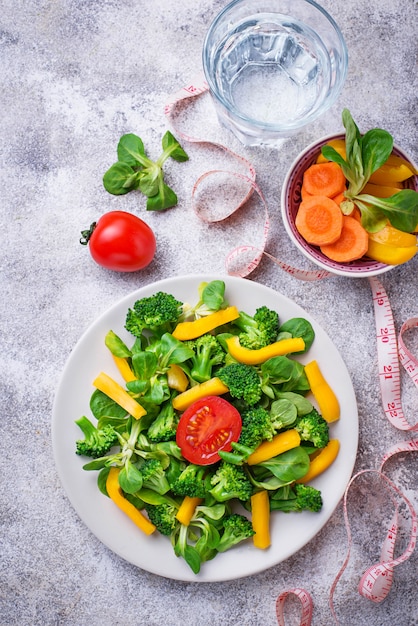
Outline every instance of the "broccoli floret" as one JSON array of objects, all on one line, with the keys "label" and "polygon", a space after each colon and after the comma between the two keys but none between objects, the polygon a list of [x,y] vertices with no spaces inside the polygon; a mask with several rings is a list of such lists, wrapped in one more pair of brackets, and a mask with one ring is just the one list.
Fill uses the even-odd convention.
[{"label": "broccoli floret", "polygon": [[244,516],[239,514],[232,514],[225,518],[223,524],[224,530],[217,548],[217,552],[224,552],[242,541],[247,539],[255,534],[251,521]]},{"label": "broccoli floret", "polygon": [[162,503],[157,505],[146,505],[145,509],[151,522],[155,525],[158,531],[162,534],[168,536],[172,535],[179,523],[176,519],[178,508],[169,503]]},{"label": "broccoli floret", "polygon": [[145,297],[135,302],[132,309],[128,309],[125,325],[126,330],[136,337],[140,338],[144,330],[150,331],[152,335],[160,337],[166,332],[171,333],[174,329],[182,312],[183,303],[177,300],[173,295],[161,291],[149,297]]},{"label": "broccoli floret", "polygon": [[81,418],[75,421],[82,431],[85,437],[83,440],[76,440],[76,453],[80,455],[96,458],[104,456],[118,441],[118,437],[117,433],[113,427],[107,424],[98,430],[87,417],[83,416]]},{"label": "broccoli floret", "polygon": [[195,340],[186,342],[189,347],[193,350],[194,354],[191,360],[191,365],[190,376],[196,381],[200,383],[207,381],[213,376],[212,371],[214,366],[223,364],[225,360],[225,353],[221,345],[215,335],[206,334],[199,337]]},{"label": "broccoli floret", "polygon": [[240,500],[245,501],[251,497],[252,491],[252,485],[244,470],[241,466],[222,461],[210,481],[211,486],[210,493],[218,502],[224,502],[236,498]]},{"label": "broccoli floret", "polygon": [[299,434],[302,441],[308,442],[318,448],[322,448],[326,446],[329,441],[329,427],[326,421],[318,412],[314,407],[311,412],[306,415],[299,417],[293,426]]},{"label": "broccoli floret", "polygon": [[242,428],[238,443],[253,449],[257,448],[263,440],[271,440],[274,434],[272,426],[269,412],[261,406],[261,405],[249,407],[241,412],[242,424]]},{"label": "broccoli floret", "polygon": [[216,374],[219,379],[228,387],[230,395],[234,398],[241,399],[249,406],[254,405],[260,400],[262,394],[261,381],[257,370],[254,366],[236,362],[224,366],[218,370]]},{"label": "broccoli floret", "polygon": [[147,458],[139,468],[143,479],[143,487],[151,489],[160,494],[164,494],[171,490],[161,462],[154,458]]},{"label": "broccoli floret", "polygon": [[181,473],[171,487],[174,494],[181,496],[197,497],[204,498],[208,492],[208,488],[207,481],[205,481],[205,476],[207,472],[207,468],[204,466],[198,466],[190,463]]},{"label": "broccoli floret", "polygon": [[147,432],[149,440],[154,443],[166,442],[175,439],[179,417],[175,411],[170,400],[162,405],[161,404],[161,409],[156,418],[149,427]]},{"label": "broccoli floret", "polygon": [[276,510],[284,512],[298,512],[306,510],[314,512],[320,511],[323,503],[322,500],[321,492],[315,488],[309,485],[300,484],[296,484],[290,491],[287,498],[281,499],[272,497],[270,501],[270,506],[271,510]]},{"label": "broccoli floret", "polygon": [[241,311],[239,317],[232,324],[240,330],[239,337],[241,345],[250,349],[258,349],[266,346],[276,341],[279,330],[279,317],[276,311],[269,309],[266,305],[258,308],[253,316]]}]

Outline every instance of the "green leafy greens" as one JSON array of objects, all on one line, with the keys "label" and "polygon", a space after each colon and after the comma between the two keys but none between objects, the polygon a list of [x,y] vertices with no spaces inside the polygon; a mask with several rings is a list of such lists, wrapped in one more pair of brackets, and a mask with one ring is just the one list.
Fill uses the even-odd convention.
[{"label": "green leafy greens", "polygon": [[372,174],[386,162],[393,150],[393,138],[387,131],[377,128],[371,129],[362,136],[348,109],[344,109],[342,113],[343,124],[346,130],[346,160],[332,147],[327,145],[322,147],[322,153],[326,159],[339,164],[349,184],[345,195],[347,200],[340,204],[344,214],[348,215],[352,213],[355,204],[359,209],[361,213],[361,223],[368,232],[376,232],[382,229],[389,220],[393,227],[405,232],[413,232],[418,220],[418,193],[410,189],[403,189],[389,198],[380,198],[367,194],[361,193]]},{"label": "green leafy greens", "polygon": [[[111,329],[104,336],[105,345],[113,356],[125,359],[133,375],[125,384],[126,391],[147,411],[138,421],[101,390],[95,389],[90,398],[90,410],[98,424],[94,425],[84,416],[75,421],[89,441],[76,440],[76,454],[88,457],[82,469],[98,472],[97,485],[102,494],[108,496],[107,479],[112,467],[118,468],[118,481],[123,497],[137,509],[145,512],[158,531],[170,539],[174,552],[197,574],[204,562],[252,537],[254,533],[250,516],[252,495],[261,489],[267,489],[272,510],[299,511],[306,509],[319,511],[322,502],[320,492],[312,487],[311,498],[296,498],[295,483],[308,472],[311,456],[328,442],[328,426],[305,395],[310,389],[303,365],[289,356],[272,357],[257,367],[241,364],[232,359],[220,338],[242,334],[242,324],[232,322],[197,338],[196,342],[219,341],[216,354],[223,357],[212,362],[210,375],[222,377],[222,371],[230,367],[230,384],[225,398],[240,411],[242,425],[239,440],[231,443],[231,450],[219,450],[220,460],[209,465],[189,464],[176,440],[177,427],[182,414],[172,404],[180,390],[169,385],[169,372],[174,365],[184,373],[191,388],[200,382],[201,364],[207,356],[203,349],[197,351],[195,342],[177,340],[172,334],[179,320],[195,320],[228,306],[229,297],[223,279],[199,283],[195,303],[182,303],[172,294],[160,291],[136,301],[126,314],[125,328],[134,340],[130,347]],[[300,433],[300,445],[259,463],[249,465],[248,458],[263,441],[271,441],[276,434],[294,428]],[[304,336],[310,347],[314,339],[314,331],[308,320],[293,318],[280,325],[277,312],[277,336]],[[188,525],[182,524],[176,516],[185,497],[201,499]],[[254,406],[254,394],[232,396],[239,384],[245,391],[247,383],[253,385],[259,394]],[[242,367],[247,379],[232,376],[237,366]],[[204,429],[199,433],[199,415],[195,420],[198,436],[206,437]],[[253,318],[243,311],[247,322]],[[274,333],[270,338],[271,344],[277,338]],[[314,437],[323,437],[319,443]]]},{"label": "green leafy greens", "polygon": [[117,148],[118,161],[107,170],[103,177],[103,183],[106,190],[113,195],[122,195],[134,190],[139,189],[147,198],[146,209],[152,211],[158,211],[167,209],[176,205],[178,200],[176,194],[164,181],[163,165],[169,157],[179,162],[188,161],[188,156],[171,132],[167,131],[162,139],[162,145],[163,151],[157,161],[152,161],[146,154],[143,142],[140,137],[132,133],[125,134],[120,138]]}]

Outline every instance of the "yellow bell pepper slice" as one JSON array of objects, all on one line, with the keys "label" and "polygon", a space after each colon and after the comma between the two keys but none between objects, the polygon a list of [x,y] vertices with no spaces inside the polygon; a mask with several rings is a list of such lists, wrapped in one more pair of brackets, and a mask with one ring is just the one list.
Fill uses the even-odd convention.
[{"label": "yellow bell pepper slice", "polygon": [[175,517],[182,524],[188,526],[194,514],[196,507],[204,500],[197,497],[193,497],[185,496],[183,500]]},{"label": "yellow bell pepper slice", "polygon": [[402,158],[392,154],[384,164],[371,175],[368,182],[380,185],[390,185],[394,182],[402,182],[414,175],[414,169],[412,165]]},{"label": "yellow bell pepper slice", "polygon": [[340,406],[337,398],[334,392],[324,377],[316,360],[314,360],[307,364],[306,363],[304,370],[311,388],[311,390],[318,404],[320,412],[324,419],[328,422],[332,422],[338,420],[340,416]]},{"label": "yellow bell pepper slice", "polygon": [[302,352],[305,348],[305,343],[303,339],[299,337],[283,339],[260,349],[249,349],[241,345],[238,336],[227,338],[226,342],[229,354],[238,362],[250,365],[255,365],[260,364],[275,356],[280,356],[295,352]]},{"label": "yellow bell pepper slice", "polygon": [[289,429],[274,436],[271,441],[263,441],[253,453],[248,457],[247,461],[248,465],[254,465],[270,459],[282,453],[299,446],[301,441],[299,433],[294,429]]},{"label": "yellow bell pepper slice", "polygon": [[[333,147],[345,160],[346,158],[346,148],[345,139],[334,139],[336,140],[331,140],[325,145]],[[316,160],[317,163],[324,163],[328,161],[323,155],[321,151],[320,153]]]},{"label": "yellow bell pepper slice", "polygon": [[398,192],[404,188],[402,183],[393,182],[391,186],[383,185],[379,185],[371,183],[367,183],[362,189],[361,194],[368,194],[380,198],[385,198],[390,197]]},{"label": "yellow bell pepper slice", "polygon": [[135,506],[124,497],[123,493],[118,480],[120,469],[115,467],[111,467],[106,482],[106,489],[108,494],[111,499],[135,524],[139,528],[147,535],[151,535],[156,529],[155,525],[150,522]]},{"label": "yellow bell pepper slice", "polygon": [[265,489],[252,495],[251,498],[252,526],[255,533],[253,536],[253,542],[254,546],[260,549],[266,549],[271,545],[270,530],[270,505],[268,493]]},{"label": "yellow bell pepper slice", "polygon": [[177,325],[172,334],[175,338],[181,341],[185,341],[194,339],[213,330],[218,327],[236,319],[239,317],[239,312],[236,306],[230,306],[201,318],[187,322],[181,322]]},{"label": "yellow bell pepper slice", "polygon": [[184,392],[188,387],[189,381],[186,375],[179,365],[175,364],[171,364],[167,372],[167,376],[168,386],[172,389],[174,389],[180,392]]},{"label": "yellow bell pepper slice", "polygon": [[121,375],[125,382],[130,382],[137,379],[136,377],[131,369],[125,357],[119,357],[113,354],[112,355],[113,359]]},{"label": "yellow bell pepper slice", "polygon": [[376,261],[389,265],[399,265],[408,261],[414,257],[418,250],[417,246],[399,247],[388,245],[375,241],[369,237],[367,256]]},{"label": "yellow bell pepper slice", "polygon": [[308,471],[304,476],[294,482],[301,484],[304,484],[309,482],[317,476],[324,472],[334,461],[337,457],[340,449],[340,442],[336,439],[330,439],[328,443],[316,456],[311,459]]},{"label": "yellow bell pepper slice", "polygon": [[146,410],[133,398],[129,394],[126,390],[113,379],[102,371],[93,382],[93,386],[94,386],[101,391],[115,402],[125,409],[127,413],[136,419],[139,419],[146,414]]},{"label": "yellow bell pepper slice", "polygon": [[179,411],[184,411],[196,401],[207,396],[218,396],[227,393],[229,389],[218,377],[214,377],[209,380],[189,388],[175,397],[172,402],[173,408]]},{"label": "yellow bell pepper slice", "polygon": [[417,238],[414,234],[401,231],[388,224],[382,229],[375,233],[369,233],[369,239],[385,245],[403,248],[412,247],[417,245]]}]

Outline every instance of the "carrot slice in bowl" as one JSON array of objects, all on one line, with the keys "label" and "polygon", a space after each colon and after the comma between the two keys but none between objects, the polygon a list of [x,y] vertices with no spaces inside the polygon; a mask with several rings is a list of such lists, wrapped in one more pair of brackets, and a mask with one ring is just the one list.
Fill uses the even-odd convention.
[{"label": "carrot slice in bowl", "polygon": [[332,200],[337,204],[340,206],[342,202],[346,201],[347,199],[344,194],[344,192],[341,192],[335,196],[332,197]]},{"label": "carrot slice in bowl", "polygon": [[325,196],[312,196],[303,200],[300,205],[295,220],[295,225],[299,233],[308,243],[319,246],[327,244],[331,244],[338,240],[341,234],[343,222],[343,215],[339,206],[331,199]]},{"label": "carrot slice in bowl", "polygon": [[348,262],[356,260],[364,256],[367,252],[369,239],[368,234],[359,221],[353,217],[347,216],[343,216],[343,224],[340,238],[332,244],[324,245],[320,247],[322,253],[329,258],[337,262]]},{"label": "carrot slice in bowl", "polygon": [[303,187],[308,194],[332,197],[345,191],[346,187],[346,180],[341,168],[339,165],[333,162],[315,163],[306,169],[303,176]]}]

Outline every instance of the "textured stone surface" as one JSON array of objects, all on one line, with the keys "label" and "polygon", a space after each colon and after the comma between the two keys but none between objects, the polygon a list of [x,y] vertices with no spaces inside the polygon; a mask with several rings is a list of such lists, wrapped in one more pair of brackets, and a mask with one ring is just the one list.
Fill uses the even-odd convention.
[{"label": "textured stone surface", "polygon": [[[206,226],[191,210],[191,188],[199,175],[219,162],[200,146],[187,145],[191,158],[187,164],[170,164],[167,174],[180,199],[178,207],[163,214],[145,214],[142,196],[134,194],[118,199],[104,192],[100,178],[114,159],[116,143],[123,132],[139,133],[153,156],[168,125],[162,111],[168,95],[190,80],[201,68],[201,46],[208,24],[225,2],[196,0],[139,0],[55,1],[4,0],[0,22],[1,88],[0,96],[1,162],[1,355],[2,451],[0,468],[0,624],[26,626],[180,625],[273,626],[276,622],[274,601],[280,591],[300,585],[310,591],[315,603],[313,625],[327,626],[333,622],[328,606],[329,590],[346,554],[347,543],[341,504],[321,533],[294,557],[259,575],[225,583],[200,585],[167,580],[143,571],[115,556],[92,535],[69,504],[54,467],[51,439],[51,407],[61,371],[78,338],[103,311],[132,290],[164,277],[209,271],[220,276],[225,273],[224,256],[235,244],[255,242],[263,225],[258,213],[244,210],[236,218],[217,226]],[[181,127],[198,136],[221,141],[253,162],[269,209],[272,224],[268,244],[270,253],[298,267],[309,267],[287,238],[279,214],[280,187],[291,162],[305,145],[325,134],[341,131],[340,110],[347,105],[362,128],[383,126],[393,133],[396,142],[417,161],[416,3],[411,0],[395,3],[391,0],[324,0],[323,4],[341,26],[351,57],[346,86],[332,110],[278,151],[257,149],[245,150],[218,127],[206,95],[192,107]],[[396,430],[385,420],[380,403],[372,303],[368,282],[337,277],[314,283],[300,283],[266,259],[250,277],[294,299],[319,321],[341,351],[353,380],[359,406],[360,438],[356,471],[377,467],[386,448],[409,435]],[[365,481],[354,488],[349,502],[354,541],[350,562],[335,592],[335,604],[341,625],[418,625],[416,590],[417,554],[396,569],[391,593],[380,606],[363,599],[356,590],[359,578],[368,565],[376,562],[391,509],[377,485]],[[109,210],[123,208],[142,216],[156,232],[158,250],[154,262],[140,274],[116,275],[96,266],[78,242],[80,230]],[[397,327],[417,312],[417,262],[417,258],[381,277],[389,296]],[[417,459],[403,455],[388,464],[387,473],[417,506]],[[403,375],[402,393],[406,415],[416,420],[416,392]],[[403,510],[398,555],[405,549],[410,524]],[[291,603],[289,623],[296,623],[297,607]],[[410,342],[417,352],[416,337]]]}]

